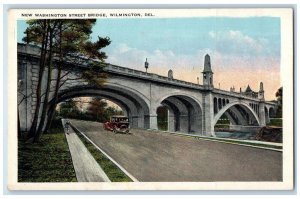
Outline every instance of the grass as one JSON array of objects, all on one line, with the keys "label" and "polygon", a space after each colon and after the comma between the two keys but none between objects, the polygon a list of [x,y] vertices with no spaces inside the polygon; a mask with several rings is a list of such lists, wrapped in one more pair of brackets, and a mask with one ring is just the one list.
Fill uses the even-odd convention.
[{"label": "grass", "polygon": [[273,118],[271,120],[270,118],[270,122],[266,125],[270,126],[273,126],[282,127],[282,119],[280,118]]},{"label": "grass", "polygon": [[120,169],[111,161],[103,154],[91,143],[79,132],[78,132],[76,128],[73,128],[75,132],[76,132],[78,136],[90,152],[95,159],[112,182],[132,182],[132,180]]},{"label": "grass", "polygon": [[26,140],[24,138],[20,138],[18,144],[18,181],[21,182],[76,182],[77,180],[67,142],[62,126],[57,122],[52,125],[56,127],[51,129],[51,133],[43,134],[39,143],[31,144],[33,143],[26,143]]}]

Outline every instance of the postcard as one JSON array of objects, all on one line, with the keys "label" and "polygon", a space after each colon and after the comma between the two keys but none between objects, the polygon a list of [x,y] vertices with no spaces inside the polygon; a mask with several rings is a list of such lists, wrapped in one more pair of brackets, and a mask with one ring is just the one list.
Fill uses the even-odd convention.
[{"label": "postcard", "polygon": [[9,11],[8,34],[9,56],[7,92],[9,109],[8,140],[8,190],[17,190],[291,190],[294,186],[293,94],[293,46],[293,9],[289,8],[213,8],[209,9],[13,9]]}]

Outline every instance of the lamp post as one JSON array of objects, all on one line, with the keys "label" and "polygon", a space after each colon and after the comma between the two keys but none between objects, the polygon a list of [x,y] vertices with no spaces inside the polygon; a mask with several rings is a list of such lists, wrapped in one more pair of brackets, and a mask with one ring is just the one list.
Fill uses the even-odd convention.
[{"label": "lamp post", "polygon": [[147,61],[147,57],[145,63],[146,72],[147,74],[147,70],[149,66],[149,63]]}]

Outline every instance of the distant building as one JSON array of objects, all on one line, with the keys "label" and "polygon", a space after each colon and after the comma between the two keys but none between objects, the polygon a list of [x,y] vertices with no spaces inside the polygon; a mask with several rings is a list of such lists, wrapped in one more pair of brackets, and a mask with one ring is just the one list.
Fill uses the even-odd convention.
[{"label": "distant building", "polygon": [[242,90],[241,92],[243,95],[256,98],[258,97],[258,92],[253,91],[250,87],[249,84],[244,92]]}]

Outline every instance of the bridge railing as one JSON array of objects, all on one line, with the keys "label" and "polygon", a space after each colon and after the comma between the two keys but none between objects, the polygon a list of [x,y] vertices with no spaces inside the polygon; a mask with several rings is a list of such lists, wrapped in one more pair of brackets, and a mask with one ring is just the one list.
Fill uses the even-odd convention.
[{"label": "bridge railing", "polygon": [[228,91],[217,89],[215,88],[213,92],[217,94],[225,95],[240,98],[251,100],[259,101],[260,100],[256,97],[253,97],[246,95],[242,93],[236,92]]},{"label": "bridge railing", "polygon": [[149,73],[137,70],[119,66],[110,64],[107,64],[105,69],[103,70],[110,72],[114,72],[123,74],[131,76],[136,76],[136,77],[148,79],[162,82],[175,84],[178,85],[191,87],[199,89],[204,89],[203,85],[197,84],[190,82],[185,81],[167,77],[152,73]]}]

